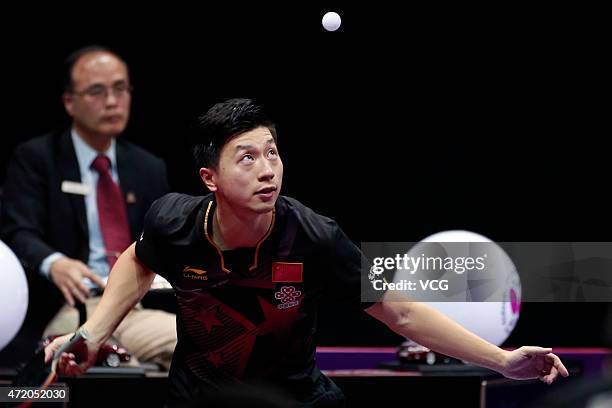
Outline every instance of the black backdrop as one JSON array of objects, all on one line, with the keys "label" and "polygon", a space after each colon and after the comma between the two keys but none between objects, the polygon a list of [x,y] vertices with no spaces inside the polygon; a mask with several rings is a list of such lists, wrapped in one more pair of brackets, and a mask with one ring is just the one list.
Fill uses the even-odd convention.
[{"label": "black backdrop", "polygon": [[[512,5],[460,8],[439,5],[426,9],[390,7],[381,3],[348,8],[334,3],[263,9],[230,5],[223,9],[174,3],[129,10],[124,5],[105,2],[101,5],[42,9],[31,6],[5,13],[1,34],[4,74],[0,179],[5,178],[6,162],[17,143],[68,123],[60,101],[63,58],[73,49],[93,42],[113,47],[129,61],[134,88],[132,120],[125,136],[165,159],[175,191],[200,194],[202,190],[189,156],[189,127],[195,117],[216,102],[229,97],[253,97],[264,103],[278,124],[280,149],[285,165],[284,193],[337,220],[354,241],[417,241],[436,231],[461,228],[476,231],[498,241],[610,241],[609,152],[604,140],[611,134],[604,118],[609,118],[609,79],[600,10]],[[523,305],[521,320],[506,345],[534,344],[576,346],[602,346],[605,304],[529,304]],[[321,344],[394,345],[401,340],[365,315],[348,312],[328,299],[321,321]],[[330,34],[321,28],[321,15],[330,8],[343,16],[343,27]]]}]

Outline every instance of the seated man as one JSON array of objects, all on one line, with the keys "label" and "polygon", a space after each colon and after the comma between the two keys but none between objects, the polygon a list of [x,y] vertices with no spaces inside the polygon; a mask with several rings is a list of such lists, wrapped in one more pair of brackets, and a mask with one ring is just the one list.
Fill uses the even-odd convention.
[{"label": "seated man", "polygon": [[[65,87],[63,95],[64,107],[72,119],[72,126],[68,130],[35,138],[19,146],[14,153],[7,171],[0,225],[2,238],[18,256],[27,269],[41,274],[53,283],[61,293],[66,303],[45,330],[45,334],[62,334],[74,331],[78,324],[78,314],[74,302],[84,303],[90,315],[100,299],[99,294],[118,255],[134,241],[142,228],[145,213],[153,201],[169,191],[165,165],[162,160],[119,137],[127,125],[131,102],[131,88],[127,65],[117,54],[103,47],[91,46],[76,51],[67,59]],[[139,359],[156,362],[168,368],[176,341],[175,315],[159,310],[146,310],[137,304],[115,331],[115,338]],[[34,293],[47,299],[51,296]],[[41,302],[45,299],[36,298],[33,302]]]},{"label": "seated man", "polygon": [[[180,335],[169,376],[168,407],[202,399],[215,402],[217,394],[239,383],[275,388],[298,406],[343,406],[343,395],[340,389],[317,368],[315,360],[317,311],[322,292],[332,288],[338,299],[362,308],[401,335],[444,354],[496,370],[509,377],[519,379],[538,378],[550,384],[560,374],[569,375],[559,359],[549,348],[523,347],[512,352],[504,350],[479,338],[427,305],[415,302],[388,301],[388,292],[375,303],[361,303],[361,253],[333,220],[317,214],[294,199],[280,195],[284,167],[276,143],[276,130],[261,108],[250,100],[234,99],[216,105],[202,117],[200,141],[195,150],[201,179],[212,193],[201,197],[169,194],[156,201],[147,213],[143,233],[120,257],[111,274],[107,288],[97,310],[79,330],[89,348],[78,364],[73,353],[64,353],[56,359],[59,372],[77,374],[89,368],[100,346],[121,322],[124,315],[146,292],[157,271],[175,287]],[[44,350],[47,362],[71,334],[57,339]]]}]

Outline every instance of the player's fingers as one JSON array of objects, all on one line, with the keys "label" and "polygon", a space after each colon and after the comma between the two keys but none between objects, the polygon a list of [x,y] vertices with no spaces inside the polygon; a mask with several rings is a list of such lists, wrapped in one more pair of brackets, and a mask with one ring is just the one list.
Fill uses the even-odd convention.
[{"label": "player's fingers", "polygon": [[68,364],[69,371],[71,375],[79,375],[83,374],[86,370],[87,369],[86,364],[87,366],[86,362],[79,363],[76,361],[76,357],[73,353],[69,353],[70,361]]},{"label": "player's fingers", "polygon": [[524,346],[522,348],[525,353],[532,355],[546,355],[552,352],[552,348],[546,348],[534,346]]},{"label": "player's fingers", "polygon": [[68,367],[70,359],[69,358],[67,354],[68,353],[62,353],[59,358],[57,365],[56,371],[61,374],[68,374]]},{"label": "player's fingers", "polygon": [[74,360],[70,360],[68,364],[68,374],[71,375],[80,375],[84,372],[83,371],[79,364],[77,364]]},{"label": "player's fingers", "polygon": [[77,376],[84,374],[84,371],[79,365],[75,363],[74,369],[72,375]]},{"label": "player's fingers", "polygon": [[544,372],[549,373],[552,368],[554,365],[554,360],[551,353],[550,355],[543,356],[545,357],[539,361],[538,368],[541,372]]},{"label": "player's fingers", "polygon": [[63,336],[57,337],[46,346],[44,350],[45,354],[45,364],[52,360],[54,356],[57,351],[73,334],[68,334]]},{"label": "player's fingers", "polygon": [[52,359],[54,354],[54,350],[53,350],[51,345],[49,345],[45,347],[44,352],[44,360],[45,364],[49,363]]},{"label": "player's fingers", "polygon": [[567,369],[561,361],[559,357],[554,354],[552,354],[553,361],[553,365],[556,370],[564,377],[568,377],[569,373]]},{"label": "player's fingers", "polygon": [[59,346],[57,342],[57,338],[56,338],[46,347],[45,348],[45,363],[46,363],[52,360]]},{"label": "player's fingers", "polygon": [[83,371],[79,365],[75,360],[74,354],[70,353],[62,353],[58,366],[59,366],[59,372],[66,375],[79,375],[83,373]]},{"label": "player's fingers", "polygon": [[559,372],[554,368],[552,368],[550,372],[548,374],[540,376],[540,380],[549,385],[553,383],[557,377]]}]

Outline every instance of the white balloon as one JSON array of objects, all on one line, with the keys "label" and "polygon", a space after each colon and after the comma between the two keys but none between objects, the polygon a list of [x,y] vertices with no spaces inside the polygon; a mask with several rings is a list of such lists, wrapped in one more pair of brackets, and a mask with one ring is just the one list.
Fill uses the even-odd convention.
[{"label": "white balloon", "polygon": [[[492,263],[494,267],[487,271],[488,287],[484,285],[471,290],[468,285],[469,279],[466,272],[465,286],[455,289],[454,293],[446,298],[450,301],[431,301],[432,297],[431,292],[427,294],[408,293],[414,299],[430,305],[471,331],[493,344],[500,345],[506,340],[516,325],[520,314],[521,285],[519,275],[513,262],[503,249],[485,236],[470,231],[458,230],[452,230],[434,234],[424,239],[408,251],[409,255],[417,257],[424,253],[442,251],[446,255],[452,257],[470,256],[475,248],[486,248],[488,253],[487,266]],[[466,243],[465,246],[456,244],[450,245],[443,245],[437,248],[421,243],[435,243]],[[430,271],[420,271],[411,277],[426,276]],[[401,279],[402,275],[398,274],[396,280]],[[453,274],[456,272],[450,271],[446,274]],[[469,243],[484,243],[479,245]]]},{"label": "white balloon", "polygon": [[335,12],[328,12],[323,16],[322,20],[322,24],[324,28],[328,31],[335,31],[340,27],[341,23],[341,18],[339,14]]},{"label": "white balloon", "polygon": [[24,320],[27,311],[28,303],[28,286],[25,273],[19,261],[10,248],[0,241],[0,274],[1,278],[0,291],[0,351],[12,340],[19,330]]}]

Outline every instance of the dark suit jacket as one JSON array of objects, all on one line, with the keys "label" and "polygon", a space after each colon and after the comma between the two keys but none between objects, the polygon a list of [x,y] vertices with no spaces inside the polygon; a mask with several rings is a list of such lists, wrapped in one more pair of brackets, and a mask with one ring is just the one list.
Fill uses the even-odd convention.
[{"label": "dark suit jacket", "polygon": [[[31,140],[19,146],[14,153],[7,169],[0,222],[0,236],[5,243],[10,246],[27,269],[38,272],[41,263],[49,255],[57,251],[87,263],[89,255],[89,239],[84,196],[62,192],[61,187],[63,181],[80,182],[80,172],[70,132],[48,134]],[[134,241],[139,235],[143,225],[144,216],[153,201],[169,191],[165,165],[162,160],[142,149],[118,137],[116,141],[116,154],[119,180],[124,196],[129,195],[134,202],[129,203],[126,197],[127,209],[132,237]]]}]

